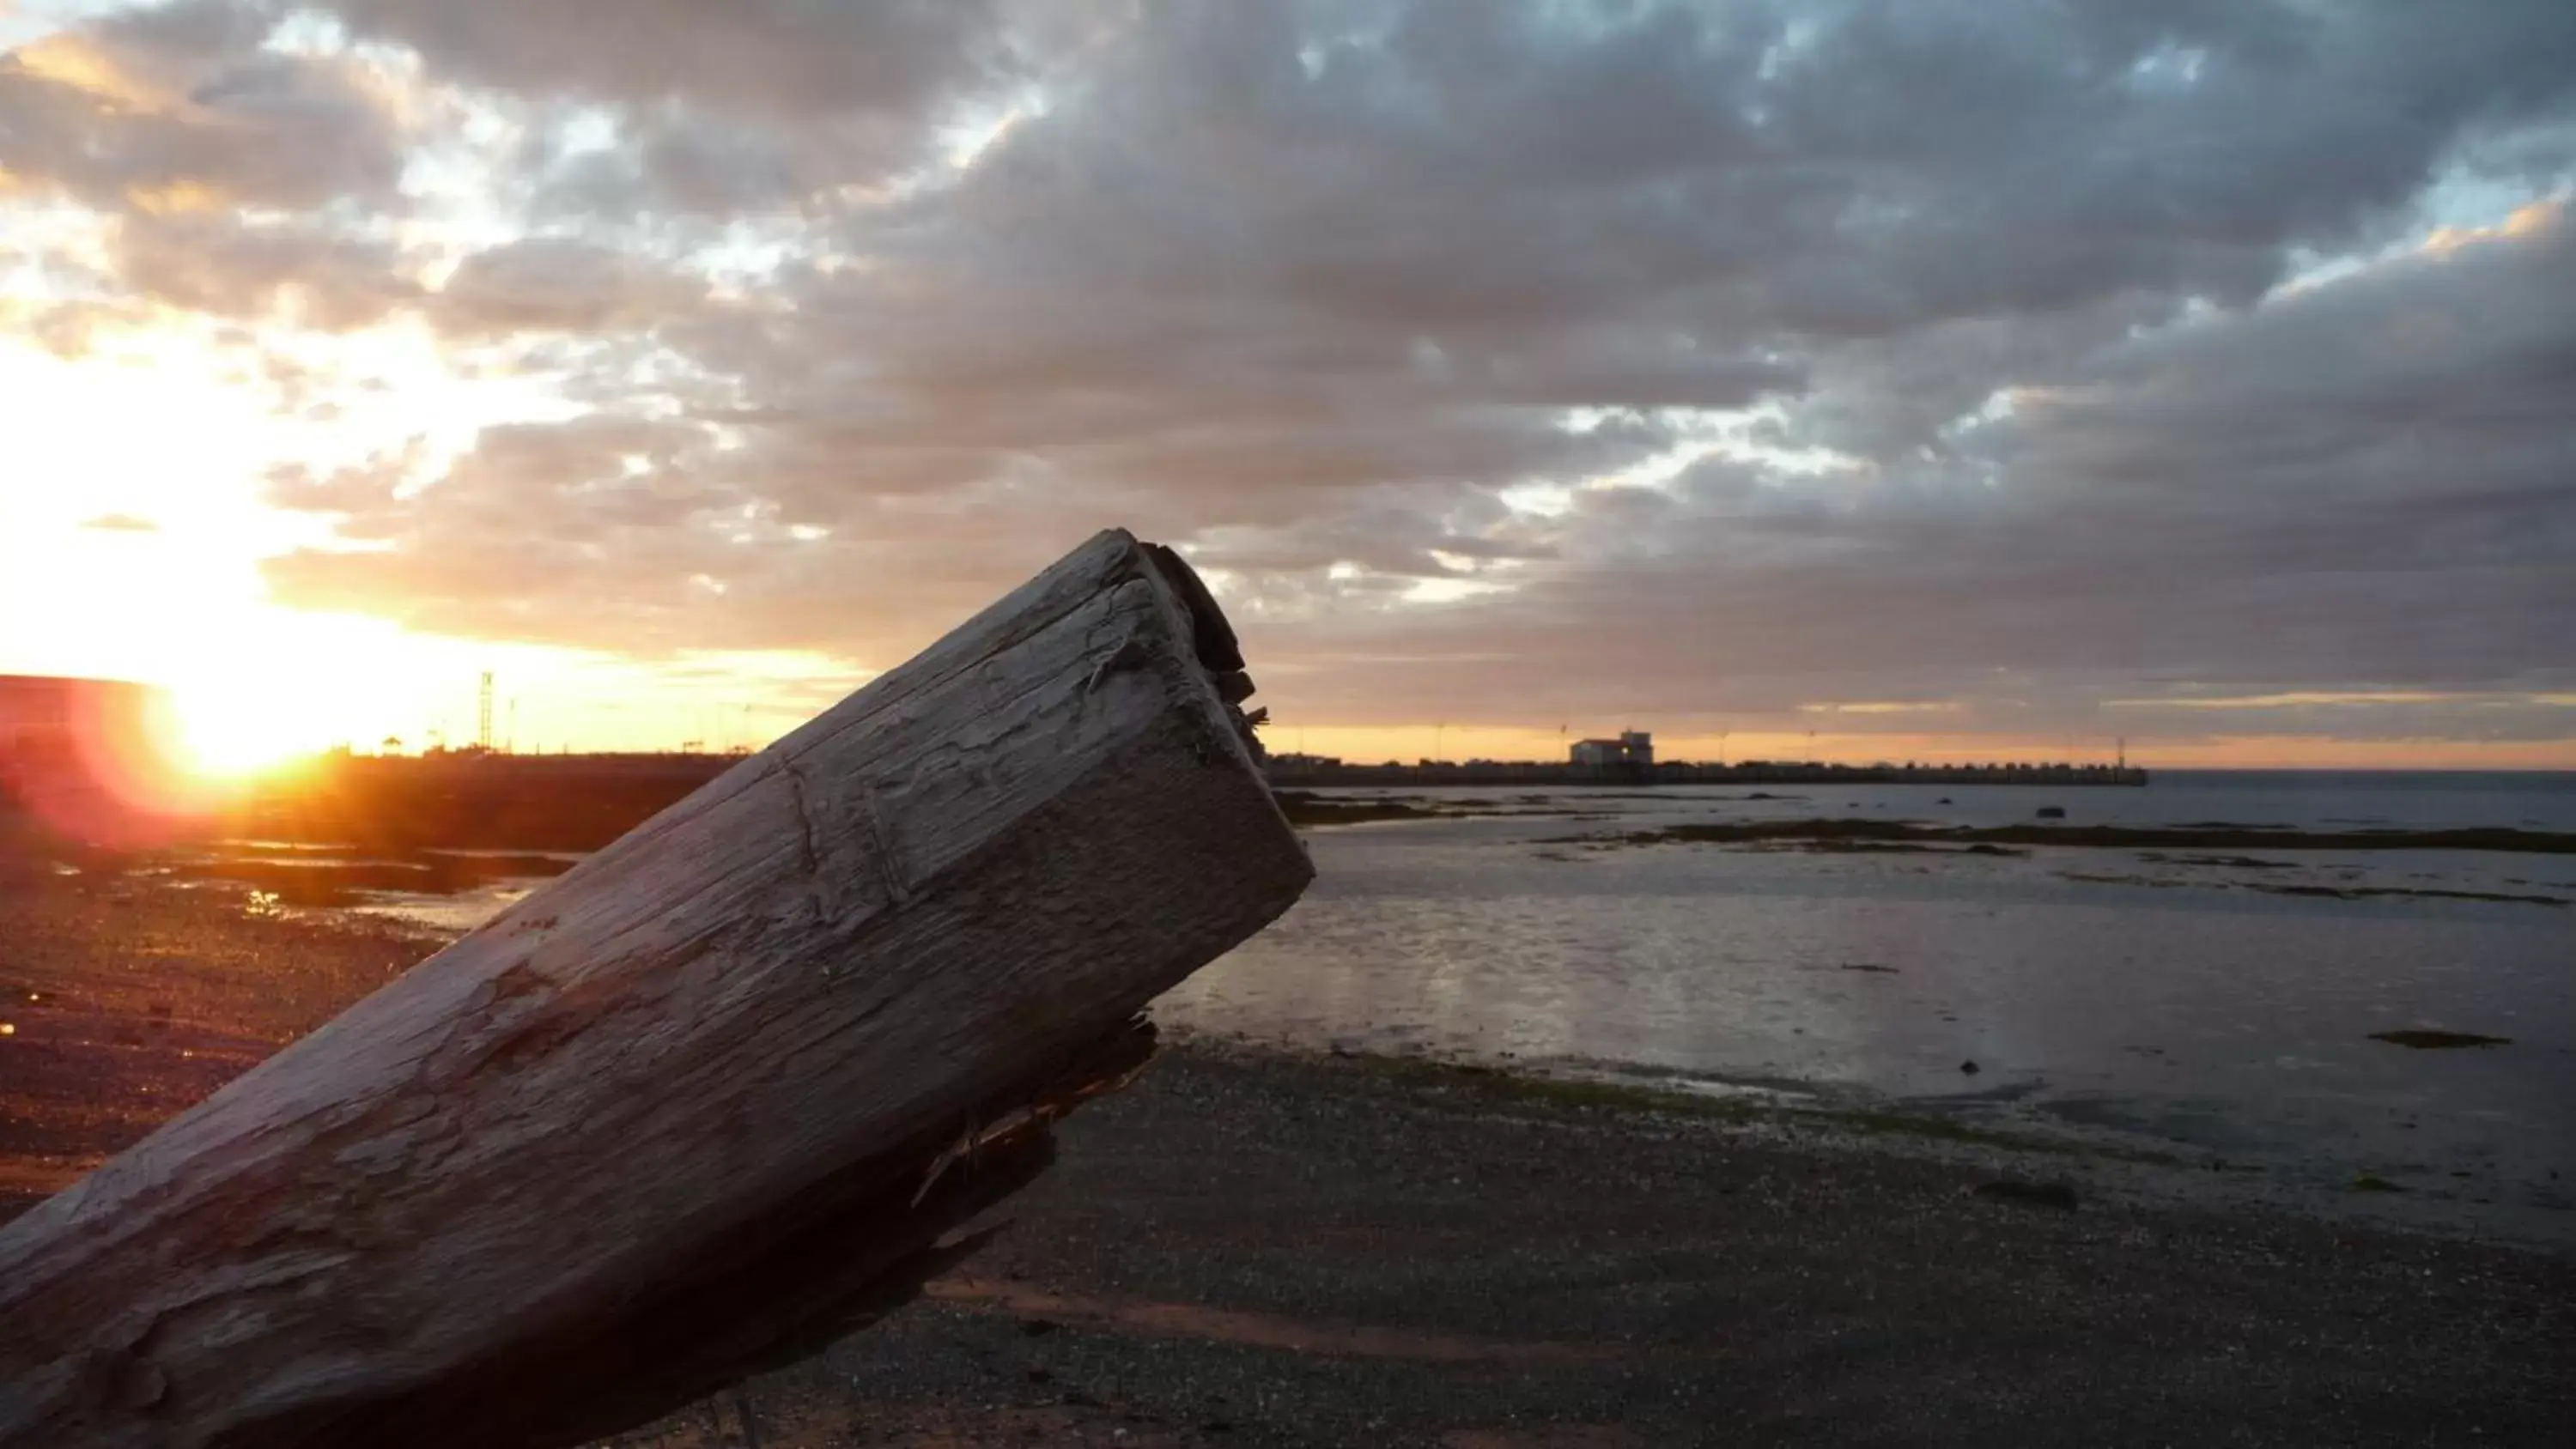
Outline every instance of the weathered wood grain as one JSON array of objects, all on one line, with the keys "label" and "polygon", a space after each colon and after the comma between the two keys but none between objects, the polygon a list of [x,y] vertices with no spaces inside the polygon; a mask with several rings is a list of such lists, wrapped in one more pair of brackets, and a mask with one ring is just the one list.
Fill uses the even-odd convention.
[{"label": "weathered wood grain", "polygon": [[1287,909],[1312,871],[1259,776],[1228,677],[1243,667],[1221,615],[1177,559],[1105,532],[910,661],[701,789],[0,1231],[0,1446],[560,1444],[649,1416],[899,1302],[944,1259],[938,1236],[1044,1167],[1047,1119],[1130,1076],[1151,1049],[1144,1004]]}]

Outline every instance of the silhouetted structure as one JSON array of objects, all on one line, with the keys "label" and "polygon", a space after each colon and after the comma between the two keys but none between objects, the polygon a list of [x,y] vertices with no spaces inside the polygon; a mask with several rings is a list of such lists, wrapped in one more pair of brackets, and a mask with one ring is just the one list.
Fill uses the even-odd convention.
[{"label": "silhouetted structure", "polygon": [[1624,731],[1614,739],[1586,739],[1575,742],[1570,751],[1570,767],[1576,775],[1598,779],[1640,780],[1653,770],[1654,763],[1653,748],[1649,732]]}]

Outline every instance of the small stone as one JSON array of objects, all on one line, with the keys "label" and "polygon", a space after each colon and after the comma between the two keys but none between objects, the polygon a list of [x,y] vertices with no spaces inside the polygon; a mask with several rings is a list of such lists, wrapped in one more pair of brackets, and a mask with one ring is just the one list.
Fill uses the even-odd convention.
[{"label": "small stone", "polygon": [[1973,1191],[1979,1196],[2068,1211],[2074,1210],[2078,1204],[2077,1194],[2071,1186],[2063,1183],[2034,1183],[2011,1180],[1997,1180],[1978,1185]]}]

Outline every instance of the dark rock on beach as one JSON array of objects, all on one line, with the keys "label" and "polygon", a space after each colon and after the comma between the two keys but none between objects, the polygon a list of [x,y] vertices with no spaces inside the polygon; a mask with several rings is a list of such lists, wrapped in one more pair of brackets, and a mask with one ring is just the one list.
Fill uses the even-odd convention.
[{"label": "dark rock on beach", "polygon": [[2372,1033],[2371,1039],[2413,1049],[2455,1049],[2510,1045],[2511,1038],[2445,1030],[2411,1028]]}]

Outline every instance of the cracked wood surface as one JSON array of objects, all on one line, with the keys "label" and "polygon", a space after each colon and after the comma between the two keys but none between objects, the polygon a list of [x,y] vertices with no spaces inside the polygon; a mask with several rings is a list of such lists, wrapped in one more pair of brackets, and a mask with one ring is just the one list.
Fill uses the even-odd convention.
[{"label": "cracked wood surface", "polygon": [[1100,535],[957,630],[388,985],[0,1232],[0,1446],[562,1443],[641,1419],[901,1301],[950,1256],[938,1233],[1025,1182],[1047,1161],[1046,1121],[1133,1074],[1152,1047],[1140,1008],[1293,904],[1312,870],[1260,778],[1225,678],[1241,671],[1230,629],[1179,559],[1114,530]]}]

